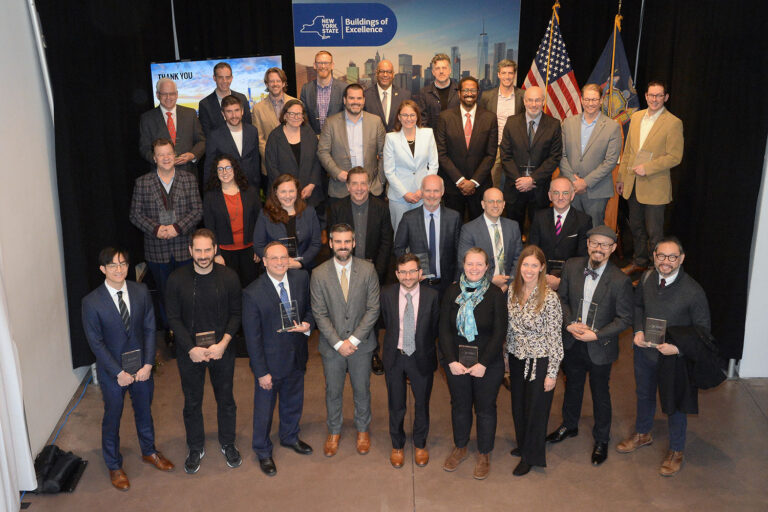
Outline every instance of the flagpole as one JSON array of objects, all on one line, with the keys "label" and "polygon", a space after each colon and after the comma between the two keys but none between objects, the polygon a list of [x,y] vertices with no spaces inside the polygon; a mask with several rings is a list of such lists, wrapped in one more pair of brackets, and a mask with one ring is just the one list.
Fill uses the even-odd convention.
[{"label": "flagpole", "polygon": [[556,17],[559,24],[559,17],[556,10],[560,7],[559,1],[556,0],[552,8],[552,18],[551,16],[549,31],[550,29],[549,40],[547,58],[547,67],[545,81],[545,85],[544,112],[547,113],[548,87],[550,68],[551,52],[553,36],[554,26],[554,21]]},{"label": "flagpole", "polygon": [[613,102],[611,101],[613,89],[615,62],[616,40],[616,32],[621,30],[620,24],[622,19],[621,12],[622,0],[619,0],[618,12],[615,18],[613,30],[613,39],[612,54],[611,67],[609,81],[609,98],[608,102],[609,110],[609,117],[613,118]]},{"label": "flagpole", "polygon": [[633,82],[637,88],[637,77],[639,60],[640,46],[643,24],[644,12],[645,0],[642,0],[641,5],[640,17],[638,37],[636,56],[635,69],[634,71]]}]

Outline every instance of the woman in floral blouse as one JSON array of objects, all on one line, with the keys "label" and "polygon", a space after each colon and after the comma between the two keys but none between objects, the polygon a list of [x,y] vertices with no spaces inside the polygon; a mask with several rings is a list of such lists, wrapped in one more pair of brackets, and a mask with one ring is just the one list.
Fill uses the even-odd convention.
[{"label": "woman in floral blouse", "polygon": [[507,338],[507,348],[510,370],[512,411],[518,446],[510,452],[514,456],[521,456],[521,461],[512,473],[518,477],[529,472],[532,466],[546,467],[545,452],[546,429],[560,363],[563,357],[562,334],[562,310],[558,295],[546,285],[546,260],[541,248],[530,244],[520,253],[513,285],[509,292],[508,305],[509,320]]}]

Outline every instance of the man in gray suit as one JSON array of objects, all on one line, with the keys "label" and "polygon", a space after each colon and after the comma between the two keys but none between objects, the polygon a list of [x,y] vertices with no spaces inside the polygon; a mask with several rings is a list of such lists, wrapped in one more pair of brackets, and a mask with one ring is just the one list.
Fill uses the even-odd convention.
[{"label": "man in gray suit", "polygon": [[331,201],[349,196],[349,192],[346,186],[348,172],[351,168],[359,166],[364,168],[368,174],[370,194],[383,199],[384,189],[384,177],[382,156],[386,132],[380,118],[376,115],[363,111],[365,101],[363,88],[358,84],[351,84],[346,87],[343,98],[344,110],[327,118],[318,142],[318,158],[329,175],[328,194]]},{"label": "man in gray suit", "polygon": [[174,144],[176,155],[174,163],[176,169],[188,171],[197,177],[197,172],[194,164],[205,154],[205,136],[201,125],[194,109],[177,105],[178,93],[176,85],[173,81],[167,78],[162,78],[157,82],[156,93],[160,105],[142,114],[140,118],[140,129],[139,150],[144,159],[154,166],[154,157],[153,142],[161,138],[170,140]]},{"label": "man in gray suit", "polygon": [[582,114],[568,117],[562,122],[562,137],[563,151],[560,163],[560,174],[572,181],[576,195],[572,203],[575,208],[589,215],[592,219],[593,226],[604,224],[605,210],[609,198],[613,196],[613,181],[612,172],[618,161],[621,149],[621,128],[619,123],[601,113],[602,90],[598,84],[586,84],[582,89],[581,101],[583,108]]},{"label": "man in gray suit", "polygon": [[347,372],[349,372],[354,401],[354,421],[357,432],[357,452],[366,455],[370,449],[369,425],[371,420],[370,405],[371,401],[370,388],[371,354],[376,345],[374,328],[379,316],[379,282],[374,266],[366,260],[351,256],[355,243],[353,228],[347,224],[337,224],[330,229],[329,242],[334,257],[314,269],[311,278],[311,307],[319,332],[319,350],[322,357],[326,382],[326,400],[328,436],[324,446],[324,454],[329,458],[337,453],[343,420],[343,391]]},{"label": "man in gray suit", "polygon": [[457,260],[462,261],[467,250],[473,247],[478,247],[484,250],[490,257],[488,273],[495,285],[506,292],[519,255],[522,249],[521,235],[519,227],[516,221],[502,217],[505,204],[502,191],[497,188],[490,188],[485,191],[481,203],[484,214],[469,222],[462,227],[459,240]]},{"label": "man in gray suit", "polygon": [[314,68],[317,73],[317,78],[304,84],[300,93],[300,99],[305,106],[308,120],[316,134],[320,134],[327,117],[342,111],[342,98],[345,86],[345,82],[333,78],[334,59],[329,51],[321,50],[315,55]]},{"label": "man in gray suit", "polygon": [[[500,145],[507,117],[524,112],[524,90],[515,87],[516,82],[517,64],[513,61],[506,59],[499,62],[497,66],[497,73],[499,80],[499,87],[485,91],[478,102],[479,106],[495,114],[498,121],[498,143]],[[503,190],[505,177],[501,163],[500,151],[497,151],[495,164],[492,170],[492,178],[493,186]]]},{"label": "man in gray suit", "polygon": [[562,410],[563,422],[559,428],[546,437],[548,442],[555,443],[577,435],[585,381],[588,372],[592,397],[595,423],[593,428],[594,446],[591,459],[593,465],[599,465],[606,460],[611,422],[611,403],[609,389],[609,380],[612,363],[618,358],[618,344],[619,334],[633,323],[633,294],[631,282],[609,259],[616,247],[617,234],[604,224],[588,231],[588,257],[572,258],[566,263],[558,290],[563,309],[563,320],[565,328],[563,343],[565,354],[562,366],[566,377],[566,385]]}]

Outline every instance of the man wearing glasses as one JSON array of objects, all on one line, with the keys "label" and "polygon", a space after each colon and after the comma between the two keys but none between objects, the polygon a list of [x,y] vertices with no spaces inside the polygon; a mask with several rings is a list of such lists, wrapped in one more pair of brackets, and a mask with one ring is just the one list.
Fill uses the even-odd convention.
[{"label": "man wearing glasses", "polygon": [[315,133],[319,135],[325,123],[326,118],[343,110],[342,100],[346,84],[340,80],[334,79],[333,74],[334,65],[331,53],[322,49],[315,55],[314,68],[317,74],[317,78],[304,84],[300,94],[300,98],[306,109],[309,122]]},{"label": "man wearing glasses", "polygon": [[613,196],[613,181],[612,172],[618,161],[621,149],[621,128],[619,123],[601,113],[602,90],[598,84],[586,84],[582,89],[581,101],[583,109],[582,114],[567,117],[562,124],[562,133],[563,149],[560,170],[561,175],[572,181],[575,193],[573,200],[573,206],[591,217],[593,226],[604,224],[605,210],[609,198]]},{"label": "man wearing glasses", "polygon": [[682,121],[667,111],[664,106],[669,97],[665,84],[660,81],[650,81],[645,96],[649,108],[633,113],[616,183],[616,192],[627,200],[629,205],[629,223],[633,238],[634,252],[632,262],[622,269],[628,275],[645,270],[649,264],[649,247],[655,247],[664,235],[664,214],[666,205],[672,201],[672,191],[670,169],[680,164],[683,154],[684,141]]},{"label": "man wearing glasses", "polygon": [[392,62],[386,59],[379,62],[376,72],[376,83],[364,92],[365,104],[364,110],[380,117],[387,133],[394,131],[394,126],[398,109],[402,101],[410,99],[410,91],[402,89],[393,85],[394,73],[394,68]]},{"label": "man wearing glasses", "polygon": [[[686,365],[685,357],[675,345],[655,336],[653,340],[647,327],[660,324],[659,320],[665,321],[667,333],[670,327],[685,326],[696,326],[709,333],[711,326],[710,315],[707,299],[701,286],[681,268],[685,255],[682,245],[675,237],[661,238],[653,253],[654,268],[646,272],[640,280],[635,292],[634,323],[634,370],[636,383],[637,409],[635,432],[616,447],[618,453],[630,453],[653,442],[651,431],[654,421],[657,388],[663,375],[661,371],[662,356],[676,356],[674,364]],[[660,387],[661,407],[668,417],[669,439],[669,448],[659,470],[661,476],[674,476],[681,468],[686,437],[687,419],[686,413],[698,413],[695,387],[692,400],[673,400],[675,406],[672,413]],[[649,341],[659,341],[655,346]]]}]

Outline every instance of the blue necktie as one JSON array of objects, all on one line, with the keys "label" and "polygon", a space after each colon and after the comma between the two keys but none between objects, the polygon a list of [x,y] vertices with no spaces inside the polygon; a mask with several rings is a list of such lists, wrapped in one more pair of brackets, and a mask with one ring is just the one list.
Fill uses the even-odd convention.
[{"label": "blue necktie", "polygon": [[429,272],[437,278],[436,263],[436,255],[437,251],[436,246],[436,234],[435,229],[434,214],[430,212],[429,235]]},{"label": "blue necktie", "polygon": [[283,282],[279,282],[280,292],[280,299],[283,304],[285,309],[288,314],[291,314],[291,306],[287,291],[284,286]]}]

